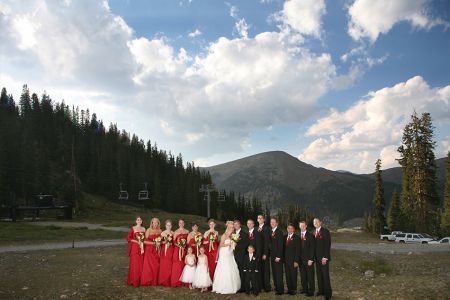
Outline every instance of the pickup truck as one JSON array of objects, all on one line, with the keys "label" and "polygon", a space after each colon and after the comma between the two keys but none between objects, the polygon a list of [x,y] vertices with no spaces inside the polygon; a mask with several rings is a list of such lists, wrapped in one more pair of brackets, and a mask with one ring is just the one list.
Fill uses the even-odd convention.
[{"label": "pickup truck", "polygon": [[400,243],[410,243],[423,244],[427,244],[432,241],[433,241],[433,239],[424,237],[420,234],[416,233],[401,233],[396,236],[395,242]]},{"label": "pickup truck", "polygon": [[401,234],[403,232],[399,231],[395,231],[391,232],[391,234],[380,235],[380,239],[386,241],[395,241],[396,237],[397,234]]}]

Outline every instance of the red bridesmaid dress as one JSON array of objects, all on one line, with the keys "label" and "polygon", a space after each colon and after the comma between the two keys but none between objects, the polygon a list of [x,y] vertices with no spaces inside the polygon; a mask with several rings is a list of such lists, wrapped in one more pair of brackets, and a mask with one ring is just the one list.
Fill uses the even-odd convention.
[{"label": "red bridesmaid dress", "polygon": [[[141,279],[141,286],[156,286],[158,283],[158,275],[160,262],[160,258],[157,250],[155,244],[145,244],[144,258]],[[153,242],[155,238],[161,236],[158,234],[151,234],[146,239],[146,241],[154,243]]]},{"label": "red bridesmaid dress", "polygon": [[174,241],[174,246],[175,244],[173,255],[173,261],[171,275],[171,287],[180,287],[184,285],[180,280],[181,275],[183,271],[184,265],[185,267],[185,261],[184,263],[186,253],[186,249],[181,249],[177,246],[176,245],[178,240],[185,239],[186,239],[187,242],[187,238],[188,234],[178,234],[175,240]]},{"label": "red bridesmaid dress", "polygon": [[193,251],[193,253],[197,258],[198,254],[197,251],[197,247],[195,243],[195,238],[194,240],[195,234],[194,237],[190,240],[189,240],[188,244],[188,248],[189,246],[192,247]]},{"label": "red bridesmaid dress", "polygon": [[136,233],[132,227],[127,236],[128,244],[128,254],[130,258],[129,268],[128,275],[127,284],[137,287],[140,285],[143,263],[143,256],[141,252],[139,244],[131,241],[136,239]]},{"label": "red bridesmaid dress", "polygon": [[209,273],[212,281],[214,278],[214,274],[216,267],[216,262],[218,249],[219,245],[218,234],[216,234],[214,241],[210,243],[209,238],[209,232],[211,231],[208,231],[208,235],[206,236],[204,240],[205,254],[207,255],[208,259],[208,263]]},{"label": "red bridesmaid dress", "polygon": [[163,286],[170,287],[171,281],[172,262],[173,256],[174,248],[173,240],[172,242],[166,250],[166,244],[162,241],[160,256],[159,275],[158,280],[158,284]]}]

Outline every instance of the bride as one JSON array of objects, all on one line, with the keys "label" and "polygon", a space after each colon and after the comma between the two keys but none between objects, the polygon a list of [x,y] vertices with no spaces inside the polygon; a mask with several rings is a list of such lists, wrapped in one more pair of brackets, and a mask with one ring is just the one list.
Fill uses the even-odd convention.
[{"label": "bride", "polygon": [[212,291],[221,294],[234,294],[240,289],[241,285],[240,277],[238,267],[234,258],[232,245],[233,243],[230,238],[233,231],[233,221],[227,221],[226,224],[227,228],[225,232],[221,238],[218,255],[218,261],[215,272],[214,277]]}]

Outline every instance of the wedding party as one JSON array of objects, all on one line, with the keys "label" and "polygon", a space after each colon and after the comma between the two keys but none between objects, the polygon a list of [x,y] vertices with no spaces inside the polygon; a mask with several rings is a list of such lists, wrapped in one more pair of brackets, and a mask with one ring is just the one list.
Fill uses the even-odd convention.
[{"label": "wedding party", "polygon": [[[331,299],[332,291],[329,272],[331,241],[330,231],[322,225],[321,219],[317,217],[313,219],[314,231],[308,231],[306,221],[302,220],[297,224],[289,223],[286,229],[279,228],[277,218],[271,217],[267,225],[265,215],[257,215],[257,223],[252,219],[246,220],[246,230],[240,220],[226,221],[222,226],[213,219],[208,220],[208,230],[203,233],[199,231],[199,224],[192,224],[191,231],[187,230],[184,219],[179,219],[176,230],[171,220],[164,220],[162,231],[159,218],[152,218],[147,229],[143,225],[143,217],[136,216],[136,225],[131,228],[127,237],[128,244],[129,266],[127,284],[136,287],[157,286],[196,289],[202,292],[210,292],[220,294],[228,294],[243,293],[257,295],[262,292],[268,293],[274,291],[276,295],[288,294],[293,295],[300,293],[306,296],[322,296],[326,299]],[[299,291],[298,282],[302,283]],[[315,283],[317,277],[317,291]]]}]

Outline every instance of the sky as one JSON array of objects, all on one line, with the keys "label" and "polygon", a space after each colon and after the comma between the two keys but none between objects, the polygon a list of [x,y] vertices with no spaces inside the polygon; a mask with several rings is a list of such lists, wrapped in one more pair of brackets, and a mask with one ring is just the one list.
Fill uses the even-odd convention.
[{"label": "sky", "polygon": [[23,84],[27,84],[30,90],[40,95],[46,91],[54,101],[59,101],[95,112],[105,124],[116,123],[118,127],[175,154],[182,153],[184,161],[193,161],[198,166],[210,166],[266,151],[281,150],[317,167],[361,173],[373,173],[375,161],[381,157],[384,168],[396,166],[403,128],[414,111],[431,113],[435,128],[436,156],[443,157],[450,149],[450,2],[446,0],[329,0],[257,0],[235,1],[197,0],[113,0],[109,1],[85,0],[0,0],[0,84],[18,100]]}]

